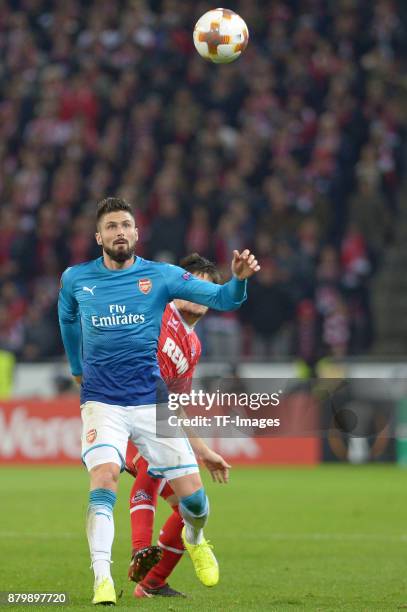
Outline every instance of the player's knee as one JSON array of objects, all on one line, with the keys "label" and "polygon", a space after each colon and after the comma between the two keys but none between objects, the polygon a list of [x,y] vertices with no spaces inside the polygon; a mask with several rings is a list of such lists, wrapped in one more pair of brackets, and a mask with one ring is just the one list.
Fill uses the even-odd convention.
[{"label": "player's knee", "polygon": [[203,486],[191,495],[180,498],[180,506],[185,509],[191,514],[195,516],[202,516],[208,513],[208,499],[205,492]]},{"label": "player's knee", "polygon": [[91,482],[92,486],[96,488],[109,489],[115,489],[119,478],[120,473],[120,469],[118,465],[113,463],[108,463],[97,466],[91,470]]}]

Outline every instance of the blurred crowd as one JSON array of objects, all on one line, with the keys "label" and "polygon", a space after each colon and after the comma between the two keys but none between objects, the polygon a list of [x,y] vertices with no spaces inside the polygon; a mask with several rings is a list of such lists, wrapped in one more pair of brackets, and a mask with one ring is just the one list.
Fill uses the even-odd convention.
[{"label": "blurred crowd", "polygon": [[141,239],[138,254],[150,258],[174,262],[192,250],[216,260],[227,279],[232,250],[250,247],[257,255],[263,267],[250,287],[249,298],[239,313],[208,315],[200,326],[208,357],[263,358],[298,356],[310,361],[323,355],[341,356],[367,352],[374,338],[369,286],[382,261],[385,248],[393,241],[402,178],[405,125],[398,85],[406,68],[406,34],[395,0],[244,0],[227,3],[247,21],[251,38],[245,55],[234,64],[218,67],[201,59],[192,47],[192,28],[198,17],[212,6],[205,2],[129,0],[63,0],[0,0],[0,348],[12,351],[23,361],[45,360],[62,354],[55,309],[60,275],[64,268],[100,255],[94,240],[95,204],[108,195],[121,195],[136,206]]}]

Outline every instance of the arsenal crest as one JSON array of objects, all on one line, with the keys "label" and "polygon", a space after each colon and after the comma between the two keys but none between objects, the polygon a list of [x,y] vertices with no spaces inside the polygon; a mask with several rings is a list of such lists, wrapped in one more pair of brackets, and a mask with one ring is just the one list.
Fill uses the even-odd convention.
[{"label": "arsenal crest", "polygon": [[88,431],[86,435],[86,440],[88,444],[89,444],[93,443],[97,436],[97,433],[96,429],[92,429]]},{"label": "arsenal crest", "polygon": [[147,278],[148,279],[140,279],[138,282],[138,287],[140,291],[144,294],[148,294],[151,291],[152,287],[152,282],[151,280]]}]

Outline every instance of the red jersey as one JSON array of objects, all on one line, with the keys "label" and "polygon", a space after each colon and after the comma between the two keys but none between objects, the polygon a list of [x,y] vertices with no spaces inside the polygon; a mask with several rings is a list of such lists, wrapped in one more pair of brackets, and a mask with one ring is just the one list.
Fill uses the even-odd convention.
[{"label": "red jersey", "polygon": [[158,344],[158,359],[161,375],[165,381],[169,384],[170,389],[173,388],[176,381],[182,381],[182,389],[187,392],[190,390],[193,374],[201,354],[201,343],[193,328],[187,325],[183,320],[172,302],[166,308],[163,315],[160,334]]},{"label": "red jersey", "polygon": [[[162,378],[167,382],[170,391],[183,392],[188,393],[191,389],[193,373],[201,355],[201,343],[193,329],[184,322],[174,305],[170,303],[166,308],[163,315],[158,345],[158,361]],[[133,459],[138,451],[130,440],[127,447],[126,462],[127,468],[133,475]],[[140,457],[139,470],[141,465],[147,466],[147,462]]]}]

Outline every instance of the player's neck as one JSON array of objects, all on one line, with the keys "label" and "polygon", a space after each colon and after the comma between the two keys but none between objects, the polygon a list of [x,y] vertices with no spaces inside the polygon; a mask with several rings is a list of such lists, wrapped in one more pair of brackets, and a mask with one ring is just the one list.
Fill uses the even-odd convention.
[{"label": "player's neck", "polygon": [[133,256],[129,259],[123,262],[118,262],[114,260],[108,255],[104,252],[103,253],[103,262],[106,268],[110,270],[124,270],[129,268],[134,264],[135,260],[135,256]]}]

